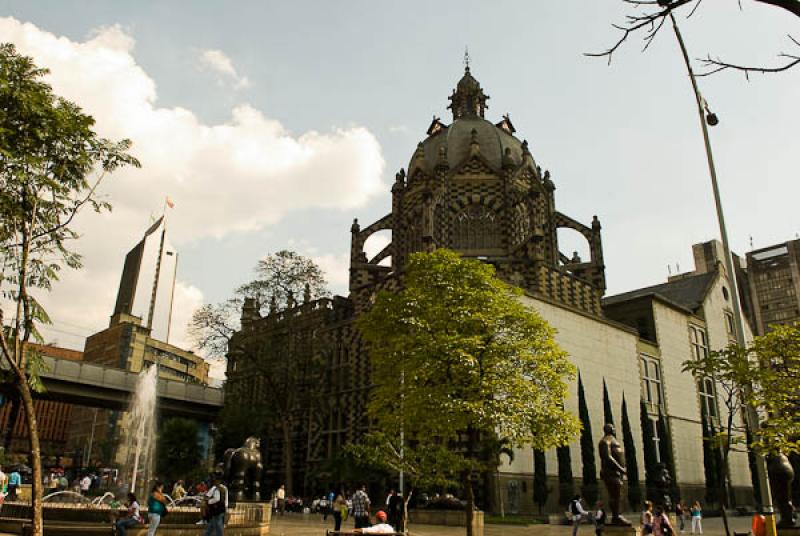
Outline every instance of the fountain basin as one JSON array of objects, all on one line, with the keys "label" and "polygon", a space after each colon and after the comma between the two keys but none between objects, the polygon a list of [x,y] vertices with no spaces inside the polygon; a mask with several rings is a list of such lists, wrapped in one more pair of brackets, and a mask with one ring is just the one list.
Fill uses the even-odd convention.
[{"label": "fountain basin", "polygon": [[[106,536],[110,533],[112,509],[104,505],[72,504],[45,504],[43,513],[46,536],[86,535],[101,534]],[[268,534],[271,516],[271,505],[267,503],[239,503],[228,508],[225,531],[227,536],[260,536]],[[205,530],[205,525],[196,525],[200,518],[199,507],[176,507],[169,510],[169,514],[159,526],[158,534],[166,536],[201,536]],[[31,507],[29,503],[9,502],[4,505],[0,517],[0,533],[5,533],[25,535],[30,533],[30,524]],[[147,524],[129,529],[128,534],[138,536],[146,536]],[[146,509],[141,513],[146,520]]]}]

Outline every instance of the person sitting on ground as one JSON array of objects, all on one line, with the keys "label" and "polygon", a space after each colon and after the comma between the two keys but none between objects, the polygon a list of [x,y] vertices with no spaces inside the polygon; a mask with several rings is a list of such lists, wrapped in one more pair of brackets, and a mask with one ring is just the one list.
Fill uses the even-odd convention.
[{"label": "person sitting on ground", "polygon": [[372,534],[391,534],[395,532],[395,528],[387,523],[387,513],[380,509],[376,514],[376,519],[378,523],[369,527],[362,528],[358,528],[354,530],[355,533]]},{"label": "person sitting on ground", "polygon": [[116,521],[115,526],[118,536],[126,536],[128,528],[141,524],[142,520],[140,512],[140,507],[134,494],[130,492],[127,494],[128,506],[126,516]]}]

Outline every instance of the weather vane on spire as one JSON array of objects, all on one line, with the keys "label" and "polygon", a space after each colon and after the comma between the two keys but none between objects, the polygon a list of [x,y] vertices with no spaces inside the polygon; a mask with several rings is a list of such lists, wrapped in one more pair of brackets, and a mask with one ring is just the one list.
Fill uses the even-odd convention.
[{"label": "weather vane on spire", "polygon": [[465,46],[464,59],[465,71],[469,71],[470,58],[469,55],[468,48],[469,47]]}]

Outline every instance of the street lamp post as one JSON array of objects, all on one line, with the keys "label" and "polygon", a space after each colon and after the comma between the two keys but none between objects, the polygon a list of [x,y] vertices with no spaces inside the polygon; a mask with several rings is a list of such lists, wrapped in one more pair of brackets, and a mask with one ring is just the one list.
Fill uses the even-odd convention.
[{"label": "street lamp post", "polygon": [[[736,327],[736,341],[741,348],[746,346],[744,324],[740,305],[738,288],[727,233],[711,146],[708,131],[707,124],[713,126],[719,123],[717,116],[710,111],[707,103],[700,93],[687,51],[686,47],[673,13],[669,12],[669,16],[683,57],[696,99],[711,181],[723,249],[724,260],[731,289],[733,310]],[[766,536],[777,536],[775,516],[764,457],[756,453],[756,471],[761,493],[762,507],[766,522]],[[752,407],[748,406],[745,415],[748,428],[756,433],[759,426],[758,414]]]}]

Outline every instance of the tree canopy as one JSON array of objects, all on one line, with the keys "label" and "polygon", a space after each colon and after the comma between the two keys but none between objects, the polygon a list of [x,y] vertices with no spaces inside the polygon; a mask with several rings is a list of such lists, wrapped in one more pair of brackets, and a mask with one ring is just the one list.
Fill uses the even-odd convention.
[{"label": "tree canopy", "polygon": [[254,271],[256,278],[238,287],[233,297],[217,304],[206,304],[194,311],[189,324],[189,333],[196,347],[204,351],[208,357],[222,358],[226,355],[231,338],[240,326],[240,316],[245,297],[256,299],[262,313],[275,309],[288,307],[289,303],[322,298],[330,295],[324,274],[318,265],[311,259],[290,250],[283,250],[269,254],[257,262]]},{"label": "tree canopy", "polygon": [[[33,472],[32,500],[33,536],[42,536],[42,483],[41,453],[32,390],[42,389],[38,378],[41,366],[39,354],[27,346],[30,341],[41,341],[38,325],[49,323],[49,317],[37,298],[37,293],[51,291],[63,267],[81,268],[81,257],[70,248],[70,242],[79,236],[72,226],[73,220],[82,209],[88,207],[98,212],[110,209],[110,203],[98,197],[97,188],[107,174],[124,165],[138,166],[139,162],[127,152],[132,144],[128,139],[115,142],[98,136],[93,129],[94,121],[75,104],[55,95],[49,85],[42,81],[48,70],[36,67],[31,58],[18,54],[12,44],[0,44],[0,327],[0,358],[6,361],[26,415]],[[6,306],[13,310],[6,316]]]},{"label": "tree canopy", "polygon": [[[405,434],[405,457],[428,466],[417,473],[464,476],[468,502],[471,497],[471,475],[476,471],[497,468],[500,446],[527,446],[543,450],[569,442],[581,428],[577,418],[564,409],[568,381],[574,379],[576,370],[553,339],[554,330],[537,314],[519,301],[520,290],[499,280],[492,265],[462,258],[450,250],[440,249],[432,253],[412,254],[402,277],[403,288],[398,292],[379,291],[370,310],[360,318],[357,325],[368,347],[372,371],[372,388],[368,409],[380,437],[393,439]],[[383,450],[384,459],[399,459],[399,448]],[[488,456],[484,441],[497,445]],[[433,451],[439,451],[446,457],[424,456]]]}]

